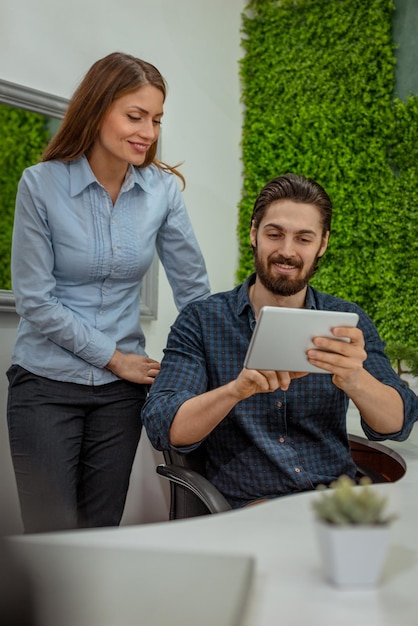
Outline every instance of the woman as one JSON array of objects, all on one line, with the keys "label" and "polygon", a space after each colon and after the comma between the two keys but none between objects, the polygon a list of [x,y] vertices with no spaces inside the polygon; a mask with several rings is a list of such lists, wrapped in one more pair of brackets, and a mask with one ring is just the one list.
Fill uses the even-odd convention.
[{"label": "woman", "polygon": [[42,162],[25,170],[18,187],[12,249],[12,279],[17,311],[21,318],[8,376],[9,380],[8,413],[9,436],[25,531],[30,532],[69,528],[119,525],[122,516],[132,466],[141,431],[140,412],[148,391],[161,365],[146,355],[144,335],[139,322],[141,282],[150,265],[156,248],[167,275],[177,308],[210,295],[205,265],[175,179],[185,180],[177,170],[155,159],[166,91],[165,81],[155,66],[127,54],[113,53],[93,64],[71,99],[61,127],[44,152]]}]

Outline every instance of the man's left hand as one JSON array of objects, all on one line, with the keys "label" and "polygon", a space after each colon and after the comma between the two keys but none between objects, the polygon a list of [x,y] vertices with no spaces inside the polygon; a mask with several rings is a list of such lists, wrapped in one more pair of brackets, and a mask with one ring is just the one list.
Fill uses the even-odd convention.
[{"label": "man's left hand", "polygon": [[354,388],[363,370],[363,364],[367,357],[365,349],[365,343],[362,331],[356,327],[335,327],[332,332],[337,337],[343,337],[349,339],[349,341],[344,341],[322,337],[314,337],[313,344],[320,350],[310,349],[307,354],[310,363],[325,370],[333,375],[333,383],[338,387],[347,392],[352,388]]}]

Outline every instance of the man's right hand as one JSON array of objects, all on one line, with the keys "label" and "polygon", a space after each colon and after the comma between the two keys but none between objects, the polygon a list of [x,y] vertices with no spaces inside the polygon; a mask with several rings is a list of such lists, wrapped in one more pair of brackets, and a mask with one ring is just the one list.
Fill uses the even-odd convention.
[{"label": "man's right hand", "polygon": [[265,370],[256,370],[244,368],[233,382],[235,388],[235,392],[241,400],[247,398],[257,393],[266,393],[275,391],[279,388],[285,391],[289,388],[292,379],[303,377],[309,374],[305,372],[289,372]]}]

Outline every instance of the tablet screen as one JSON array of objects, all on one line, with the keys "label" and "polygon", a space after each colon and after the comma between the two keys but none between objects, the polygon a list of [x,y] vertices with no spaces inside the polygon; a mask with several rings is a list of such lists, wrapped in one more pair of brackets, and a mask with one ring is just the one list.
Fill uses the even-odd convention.
[{"label": "tablet screen", "polygon": [[[310,372],[328,374],[330,373],[309,363],[306,353],[308,349],[313,348],[312,339],[319,336],[338,339],[332,335],[331,329],[337,326],[356,326],[358,322],[358,314],[350,312],[332,311],[265,306],[260,311],[256,326],[251,339],[244,363],[244,367],[251,369],[297,372]],[[342,342],[347,339],[341,337]]]}]

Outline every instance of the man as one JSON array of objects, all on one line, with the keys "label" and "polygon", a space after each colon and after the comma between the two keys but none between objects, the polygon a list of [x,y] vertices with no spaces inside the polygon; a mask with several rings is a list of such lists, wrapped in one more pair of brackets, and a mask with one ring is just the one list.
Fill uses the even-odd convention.
[{"label": "man", "polygon": [[[384,353],[384,346],[370,318],[355,304],[319,292],[308,284],[328,244],[331,226],[332,203],[323,188],[314,181],[289,173],[274,179],[263,188],[254,205],[250,234],[256,272],[243,284],[228,292],[213,295],[208,300],[190,304],[179,316],[171,330],[161,369],[152,387],[142,415],[149,438],[156,449],[175,448],[185,452],[205,444],[208,477],[235,508],[254,501],[311,489],[320,484],[328,484],[342,474],[354,477],[355,467],[350,455],[346,429],[346,414],[350,398],[360,411],[363,429],[368,438],[403,440],[407,438],[418,416],[417,397],[398,377]],[[325,370],[329,375],[243,369],[244,359],[259,311],[264,305],[327,310],[353,311],[359,314],[358,328],[338,327],[333,330],[334,336],[347,338],[349,342],[318,337],[313,340],[316,348],[308,351],[308,361]]]}]

